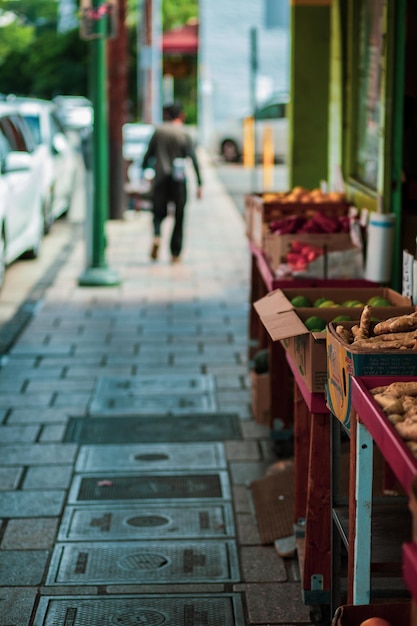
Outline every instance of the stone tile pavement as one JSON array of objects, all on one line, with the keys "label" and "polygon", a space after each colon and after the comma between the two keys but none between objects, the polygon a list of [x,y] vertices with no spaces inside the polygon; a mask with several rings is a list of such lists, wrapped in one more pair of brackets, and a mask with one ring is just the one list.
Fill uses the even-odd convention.
[{"label": "stone tile pavement", "polygon": [[[30,321],[2,356],[0,371],[0,626],[27,626],[164,623],[174,626],[209,624],[248,626],[309,625],[309,610],[302,603],[297,559],[281,559],[271,545],[261,545],[249,489],[250,480],[263,476],[276,459],[267,429],[256,424],[251,416],[249,367],[247,356],[250,262],[243,221],[203,154],[204,199],[196,201],[192,179],[187,210],[185,245],[182,264],[171,265],[167,249],[171,218],[165,220],[160,261],[150,263],[151,219],[149,212],[128,214],[124,220],[108,222],[106,255],[109,266],[120,274],[121,284],[114,287],[78,287],[77,279],[85,268],[85,245],[79,223],[57,224],[56,252],[64,248],[51,277],[37,293]],[[166,442],[167,448],[140,447],[141,429],[166,416],[180,424],[182,417],[195,416],[195,438],[180,445],[186,453],[210,423],[210,415],[237,416],[239,436],[221,441],[225,467],[207,467],[201,453],[193,461],[203,469],[184,467],[185,459]],[[186,540],[159,541],[158,520],[179,508],[188,525],[196,506],[203,532],[215,510],[233,510],[233,521],[229,536],[204,540],[198,535]],[[94,443],[91,450],[103,453],[105,466],[95,471],[76,466],[87,446],[68,436],[68,425],[89,425],[103,417],[112,426],[101,432],[109,444],[129,422],[128,441],[111,447]],[[136,513],[128,524],[146,527],[136,542],[115,540],[99,541],[110,519],[122,516],[123,505]],[[135,490],[144,476],[144,494],[135,502],[132,489],[123,499],[82,504],[79,500],[83,485],[94,484],[93,493],[128,485],[135,476]],[[93,533],[91,541],[65,543],[59,540],[63,519],[81,519],[79,535]],[[175,489],[196,488],[197,499],[168,501],[158,490],[163,477],[180,480],[168,485],[167,499]],[[211,494],[206,506],[201,496],[206,479],[223,476],[222,497]],[[154,538],[161,554],[155,556],[146,524],[155,525]],[[175,569],[174,551],[183,549],[182,568]],[[122,469],[126,458],[146,470]],[[192,388],[202,382],[213,385],[206,389]],[[13,267],[13,278],[19,281],[19,270]],[[223,533],[221,522],[212,532]],[[226,549],[229,563],[221,562]],[[170,468],[161,479],[162,466]],[[76,553],[75,566],[68,554]],[[84,519],[91,512],[90,526]],[[149,493],[156,489],[156,501]],[[155,464],[147,471],[146,462]]]}]

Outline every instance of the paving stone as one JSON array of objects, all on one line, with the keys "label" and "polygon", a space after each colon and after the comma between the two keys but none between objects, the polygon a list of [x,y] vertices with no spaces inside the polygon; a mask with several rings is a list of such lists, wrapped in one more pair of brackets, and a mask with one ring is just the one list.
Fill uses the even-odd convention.
[{"label": "paving stone", "polygon": [[41,465],[39,466],[29,467],[25,476],[23,488],[27,490],[32,489],[67,489],[71,482],[73,470],[73,465],[49,465],[45,466]]},{"label": "paving stone", "polygon": [[245,592],[250,624],[283,624],[287,623],[291,624],[302,623],[310,624],[309,612],[309,608],[303,605],[301,595],[301,589],[299,584],[295,583],[273,584],[275,583],[265,583],[261,584],[241,585],[234,585],[234,590]]},{"label": "paving stone", "polygon": [[0,394],[12,392],[21,392],[23,385],[23,380],[20,378],[13,375],[7,376],[0,374]]},{"label": "paving stone", "polygon": [[39,585],[42,581],[49,554],[47,550],[31,550],[29,551],[2,551],[0,562],[0,586],[18,586]]},{"label": "paving stone", "polygon": [[116,376],[128,376],[135,373],[134,369],[131,365],[117,366],[105,365],[94,367],[89,367],[82,365],[73,364],[68,366],[66,373],[66,378],[72,379],[79,378],[83,379],[91,377],[96,378],[103,375]]},{"label": "paving stone", "polygon": [[[39,427],[36,425],[29,425],[25,426],[0,426],[0,439],[1,445],[12,443],[31,443],[35,441],[39,432]],[[2,462],[2,454],[0,457],[0,465]]]},{"label": "paving stone", "polygon": [[237,532],[239,540],[239,545],[260,545],[260,538],[255,516],[252,514],[237,514],[236,516]]},{"label": "paving stone", "polygon": [[63,355],[63,356],[71,354],[72,348],[72,344],[62,345],[38,344],[28,344],[20,343],[12,347],[11,352],[12,355],[24,355],[22,356],[34,355],[38,357],[40,356],[53,354],[59,356]]},{"label": "paving stone", "polygon": [[242,381],[241,377],[233,375],[228,375],[230,376],[224,375],[226,376],[220,376],[216,377],[216,386],[218,390],[229,389],[227,390],[234,389],[242,389]]},{"label": "paving stone", "polygon": [[[10,416],[8,418],[8,424],[29,423],[33,423],[37,424],[42,423],[66,423],[67,421],[68,411],[62,408],[40,408],[36,407],[31,409],[25,408],[18,408],[12,409]],[[81,415],[78,411],[77,415]]]},{"label": "paving stone", "polygon": [[31,407],[35,406],[40,407],[48,407],[51,403],[53,395],[52,393],[35,393],[31,394],[0,394],[0,401],[2,406],[6,406],[10,408],[25,407]]},{"label": "paving stone", "polygon": [[230,467],[232,482],[234,484],[240,484],[249,485],[251,481],[264,477],[271,463],[262,461],[256,462],[241,462],[234,462],[230,463]]},{"label": "paving stone", "polygon": [[[268,440],[270,434],[270,430],[269,426],[258,424],[252,420],[242,422],[242,432],[245,439],[264,439]],[[270,441],[267,442],[270,443]]]},{"label": "paving stone", "polygon": [[243,546],[240,551],[240,559],[242,579],[247,582],[283,582],[287,580],[287,574],[285,564],[283,560],[277,553],[274,547],[270,546]]},{"label": "paving stone", "polygon": [[30,621],[33,608],[37,593],[37,588],[26,587],[12,588],[2,587],[0,590],[0,623],[5,626],[28,626]]},{"label": "paving stone", "polygon": [[0,490],[3,491],[14,490],[17,486],[22,474],[23,468],[14,467],[6,468],[0,467]]},{"label": "paving stone", "polygon": [[234,509],[236,513],[248,513],[248,514],[253,512],[253,508],[250,487],[238,485],[234,485],[232,488],[233,501],[234,505]]},{"label": "paving stone", "polygon": [[226,456],[229,461],[237,461],[241,460],[250,461],[256,461],[261,459],[260,452],[257,442],[253,441],[242,440],[244,441],[240,441],[226,442],[225,446],[226,448]]},{"label": "paving stone", "polygon": [[26,392],[37,392],[47,390],[56,392],[81,391],[93,391],[95,384],[95,378],[88,378],[81,380],[74,380],[66,378],[64,379],[50,380],[49,377],[44,379],[38,380],[40,379],[33,380],[31,376],[28,376],[28,382],[26,386]]},{"label": "paving stone", "polygon": [[3,491],[0,500],[0,517],[9,518],[43,517],[57,515],[61,513],[66,493],[61,490],[51,490],[47,491],[13,491],[15,492]]},{"label": "paving stone", "polygon": [[58,518],[23,518],[21,519],[12,519],[8,522],[1,544],[2,550],[25,550],[46,549],[53,548],[58,525]]},{"label": "paving stone", "polygon": [[249,403],[247,405],[241,404],[236,403],[238,402],[226,402],[219,399],[218,402],[219,406],[223,412],[230,413],[234,413],[239,415],[242,420],[247,419],[252,419],[252,412]]},{"label": "paving stone", "polygon": [[12,465],[43,465],[47,463],[52,464],[64,464],[74,462],[77,446],[70,444],[34,444],[20,445],[14,444],[6,447],[2,450],[0,462],[3,466]]},{"label": "paving stone", "polygon": [[58,425],[53,425],[45,426],[42,430],[41,435],[39,439],[40,442],[57,442],[62,443],[64,435],[66,428],[66,424],[62,424]]},{"label": "paving stone", "polygon": [[91,398],[91,392],[58,392],[54,399],[54,406],[59,407],[67,407],[72,411],[75,409],[81,408],[82,409],[87,407],[89,402]]}]

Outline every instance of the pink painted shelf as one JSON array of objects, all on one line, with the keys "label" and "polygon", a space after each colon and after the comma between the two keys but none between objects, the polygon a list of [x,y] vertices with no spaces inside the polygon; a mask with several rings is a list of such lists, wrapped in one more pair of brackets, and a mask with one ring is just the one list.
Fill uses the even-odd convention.
[{"label": "pink painted shelf", "polygon": [[410,493],[412,480],[417,473],[417,460],[413,455],[379,406],[375,401],[369,390],[378,386],[388,385],[394,382],[400,382],[416,381],[416,377],[403,377],[383,376],[373,377],[352,377],[352,402],[361,422],[365,425],[379,449],[406,493]]}]

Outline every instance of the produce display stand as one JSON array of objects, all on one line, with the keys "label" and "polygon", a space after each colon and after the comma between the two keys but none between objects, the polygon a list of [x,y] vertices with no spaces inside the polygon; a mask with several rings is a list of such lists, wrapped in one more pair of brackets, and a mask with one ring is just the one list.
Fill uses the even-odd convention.
[{"label": "produce display stand", "polygon": [[411,487],[409,502],[409,506],[412,516],[412,541],[404,544],[402,549],[403,571],[403,577],[410,592],[412,597],[411,605],[410,626],[417,626],[417,474],[413,480]]},{"label": "produce display stand", "polygon": [[294,378],[294,520],[297,527],[304,526],[303,561],[300,565],[302,581],[302,590],[304,603],[313,607],[311,618],[320,620],[322,611],[330,605],[331,560],[330,545],[330,444],[329,411],[326,405],[324,394],[310,392],[301,377],[290,356],[287,353],[287,361]]},{"label": "produce display stand", "polygon": [[[363,279],[300,279],[296,278],[276,279],[262,250],[252,242],[248,241],[251,254],[250,310],[249,315],[249,360],[253,359],[256,352],[262,349],[269,349],[269,367],[271,379],[271,422],[272,436],[279,439],[281,434],[286,438],[288,432],[292,430],[293,416],[292,394],[293,378],[286,362],[285,351],[279,342],[271,342],[267,332],[252,304],[275,289],[321,287],[333,288],[347,287],[345,288],[379,287],[379,284]],[[280,415],[282,423],[282,431],[274,431],[273,418]]]},{"label": "produce display stand", "polygon": [[[411,537],[411,519],[407,503],[413,479],[417,474],[417,461],[413,456],[370,393],[370,389],[397,381],[415,380],[415,377],[373,376],[359,377],[352,376],[352,404],[354,411],[350,428],[350,473],[348,501],[339,498],[332,488],[332,510],[333,528],[345,545],[347,552],[347,602],[354,605],[367,604],[380,597],[407,597],[407,591],[401,576],[401,545]],[[387,466],[393,473],[404,495],[374,496],[373,464],[374,443],[379,450]],[[332,603],[337,605],[340,601],[340,555],[337,549],[338,542],[333,539],[332,544],[333,567],[332,572]],[[334,447],[341,438],[332,436]],[[378,578],[377,573],[383,573],[386,579]],[[332,449],[332,459],[338,457]]]}]

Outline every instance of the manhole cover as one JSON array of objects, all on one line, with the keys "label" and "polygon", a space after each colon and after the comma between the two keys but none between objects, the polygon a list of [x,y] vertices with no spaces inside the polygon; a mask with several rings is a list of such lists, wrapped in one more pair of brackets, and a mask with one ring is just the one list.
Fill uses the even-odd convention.
[{"label": "manhole cover", "polygon": [[181,595],[180,597],[172,595],[116,596],[73,596],[69,597],[49,596],[41,596],[34,623],[40,626],[54,626],[58,625],[73,626],[91,626],[91,624],[106,624],[118,626],[187,626],[207,625],[214,626],[245,626],[245,622],[240,595],[226,593],[219,596],[212,594]]},{"label": "manhole cover", "polygon": [[47,577],[46,585],[73,584],[116,584],[129,583],[136,584],[152,582],[156,583],[219,582],[231,582],[239,580],[239,575],[236,544],[230,540],[212,540],[208,542],[183,540],[178,542],[105,542],[56,544]]},{"label": "manhole cover", "polygon": [[215,389],[215,383],[213,375],[202,375],[190,376],[179,374],[156,375],[139,375],[132,377],[103,377],[99,378],[95,392],[95,396],[106,395],[144,395],[204,393],[212,393]]},{"label": "manhole cover", "polygon": [[91,476],[82,474],[75,476],[70,491],[68,503],[107,501],[136,500],[162,500],[193,499],[197,500],[206,499],[230,499],[230,485],[227,472],[222,472],[202,474],[182,474],[172,472],[168,474],[120,475],[108,474]]},{"label": "manhole cover", "polygon": [[166,417],[166,416],[145,415],[137,417],[97,417],[93,419],[82,417],[70,417],[64,439],[66,443],[72,442],[84,444],[102,443],[107,444],[127,443],[188,442],[221,441],[241,439],[240,424],[238,415],[213,413],[209,415],[196,414]]},{"label": "manhole cover", "polygon": [[155,505],[142,506],[138,509],[137,505],[123,506],[118,505],[106,506],[102,505],[90,506],[70,506],[65,509],[58,536],[59,541],[118,540],[140,539],[213,538],[230,537],[235,535],[232,507],[230,503],[189,505],[184,503],[179,506],[165,504],[159,507]]},{"label": "manhole cover", "polygon": [[197,468],[202,469],[225,468],[226,464],[224,444],[220,443],[190,443],[186,445],[180,444],[170,444],[100,445],[82,446],[76,464],[76,471],[88,471],[137,470],[143,472],[170,469],[190,469]]},{"label": "manhole cover", "polygon": [[217,408],[215,399],[213,395],[204,394],[184,395],[161,394],[157,396],[145,395],[130,396],[113,394],[115,395],[101,395],[93,398],[89,411],[91,415],[136,415],[153,413],[160,414],[176,414],[196,412],[214,412]]}]

